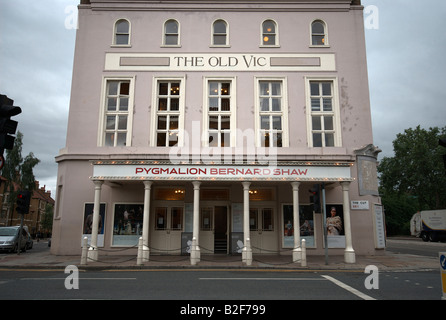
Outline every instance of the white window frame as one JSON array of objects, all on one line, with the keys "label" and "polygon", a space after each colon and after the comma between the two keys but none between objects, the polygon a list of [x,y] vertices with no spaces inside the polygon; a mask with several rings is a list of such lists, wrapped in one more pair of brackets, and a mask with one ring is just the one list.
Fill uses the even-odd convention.
[{"label": "white window frame", "polygon": [[[181,26],[178,20],[171,18],[165,21],[162,26],[162,43],[161,47],[181,47]],[[167,44],[166,41],[166,34],[167,36],[166,28],[166,24],[171,21],[172,21],[176,22],[178,27],[177,40],[177,44]]]},{"label": "white window frame", "polygon": [[[328,24],[322,19],[315,19],[311,21],[309,30],[310,30],[309,34],[310,38],[310,47],[319,48],[328,48],[330,47],[329,43],[328,30]],[[313,42],[313,24],[317,22],[319,22],[323,24],[324,28],[324,44],[322,45],[314,45]],[[322,34],[317,34],[320,35]]]},{"label": "white window frame", "polygon": [[[131,23],[128,19],[124,18],[118,18],[114,23],[113,28],[112,47],[131,47]],[[117,23],[121,21],[126,21],[128,24],[129,29],[128,32],[128,43],[126,44],[117,44],[116,42],[118,33],[117,30]]]},{"label": "white window frame", "polygon": [[[229,25],[227,21],[223,19],[216,19],[211,25],[211,46],[209,47],[230,47],[229,42]],[[225,32],[224,34],[220,33],[215,33],[214,31],[214,27],[215,23],[222,21],[225,25]],[[225,44],[215,44],[214,41],[214,36],[216,35],[225,35]]]},{"label": "white window frame", "polygon": [[[267,114],[271,116],[276,115],[276,116],[280,115],[282,118],[282,146],[279,148],[289,147],[289,137],[288,114],[288,98],[287,81],[287,77],[255,77],[254,81],[255,102],[255,128],[256,136],[255,134],[256,144],[257,147],[262,147],[261,126],[261,114],[266,115]],[[281,82],[282,86],[281,103],[281,111],[279,112],[270,111],[266,112],[261,110],[260,99],[260,82]],[[271,138],[270,142],[274,141]],[[275,146],[270,146],[271,147],[277,147]]]},{"label": "white window frame", "polygon": [[[169,116],[174,115],[178,116],[178,129],[175,131],[178,131],[178,142],[177,147],[184,147],[184,124],[185,102],[185,76],[177,77],[165,77],[154,77],[152,84],[152,109],[151,130],[150,147],[164,148],[161,146],[157,146],[158,118],[159,115],[165,115]],[[159,96],[158,92],[159,84],[164,82],[172,83],[179,82],[180,84],[179,107],[179,111],[172,111],[168,110],[164,111],[158,111],[158,100]],[[163,146],[166,148],[172,148],[167,146]]]},{"label": "white window frame", "polygon": [[[236,98],[237,94],[236,89],[236,77],[205,77],[203,83],[203,100],[204,98],[203,104],[204,108],[203,117],[203,140],[202,145],[205,147],[209,147],[209,117],[214,115],[215,116],[230,116],[230,146],[224,146],[227,147],[236,147],[236,111],[237,107],[236,102]],[[211,82],[216,82],[223,83],[230,82],[230,111],[209,111],[209,86]],[[221,143],[220,139],[220,135],[218,134],[218,146],[211,146],[216,148],[220,148]],[[218,133],[221,133],[221,129],[219,129]],[[219,122],[219,128],[221,123]]]},{"label": "white window frame", "polygon": [[[126,143],[125,147],[130,147],[132,142],[133,120],[134,96],[135,76],[127,77],[105,77],[104,75],[102,82],[102,89],[100,115],[99,119],[98,132],[98,138],[97,145],[101,147],[107,145],[105,144],[107,121],[107,116],[113,114],[118,114],[127,115]],[[108,83],[112,81],[127,81],[130,83],[129,86],[128,108],[127,112],[107,112]],[[116,145],[114,146],[106,146],[109,147],[117,147]]]},{"label": "white window frame", "polygon": [[[260,25],[260,43],[259,47],[271,48],[274,47],[280,47],[279,36],[279,27],[277,21],[273,20],[275,19],[268,18],[268,19],[263,20],[261,24]],[[271,21],[274,23],[275,27],[275,34],[274,32],[275,38],[275,43],[273,44],[264,44],[263,38],[264,40],[263,26],[265,22],[270,21]]]},{"label": "white window frame", "polygon": [[[313,136],[312,120],[312,116],[315,114],[323,116],[328,115],[334,116],[333,117],[334,146],[328,146],[331,147],[342,147],[342,140],[340,115],[339,94],[338,85],[338,81],[337,77],[305,77],[306,110],[307,136],[308,146],[311,148],[321,148],[321,147],[314,147]],[[310,83],[313,82],[332,82],[332,111],[320,111],[318,112],[312,111],[311,98],[311,90]],[[326,147],[325,144],[324,134],[322,137],[322,149]],[[324,133],[323,127],[321,132]]]}]

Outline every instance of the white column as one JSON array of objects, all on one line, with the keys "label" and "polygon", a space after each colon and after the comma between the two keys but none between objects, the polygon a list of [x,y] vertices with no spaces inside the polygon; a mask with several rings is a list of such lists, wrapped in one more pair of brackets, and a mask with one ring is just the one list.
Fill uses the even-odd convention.
[{"label": "white column", "polygon": [[243,197],[244,201],[243,205],[244,215],[243,225],[244,235],[244,247],[242,251],[242,261],[248,265],[252,265],[252,250],[250,242],[250,236],[249,213],[249,192],[250,182],[242,182],[243,188]]},{"label": "white column", "polygon": [[343,193],[343,214],[344,218],[345,238],[346,245],[345,249],[344,256],[345,263],[355,263],[355,253],[352,245],[351,222],[350,211],[349,190],[350,182],[349,181],[345,182],[341,182],[342,189]]},{"label": "white column", "polygon": [[199,239],[199,219],[200,197],[200,188],[201,182],[197,181],[192,182],[194,189],[194,195],[193,218],[193,235],[191,251],[190,260],[191,258],[191,265],[196,265],[200,260],[201,254],[200,256]]},{"label": "white column", "polygon": [[293,195],[293,215],[294,237],[294,241],[293,258],[293,262],[300,262],[302,258],[302,252],[300,242],[300,233],[299,210],[299,188],[300,182],[292,182],[291,185],[292,185]]},{"label": "white column", "polygon": [[144,181],[144,202],[143,223],[143,227],[142,234],[143,242],[142,261],[145,262],[149,261],[150,252],[149,245],[149,232],[150,210],[150,198],[152,181]]},{"label": "white column", "polygon": [[90,246],[88,252],[88,259],[95,261],[99,260],[98,259],[98,249],[97,245],[98,237],[98,230],[100,215],[100,201],[101,195],[102,185],[104,181],[98,180],[94,180],[94,200],[93,219],[92,228],[91,241]]}]

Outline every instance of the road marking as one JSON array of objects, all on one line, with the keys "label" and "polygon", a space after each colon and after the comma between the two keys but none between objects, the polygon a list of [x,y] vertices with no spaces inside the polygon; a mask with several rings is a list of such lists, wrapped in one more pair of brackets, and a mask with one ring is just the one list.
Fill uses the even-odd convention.
[{"label": "road marking", "polygon": [[336,279],[326,275],[322,275],[324,278],[332,282],[342,288],[348,291],[365,300],[377,300],[351,287]]},{"label": "road marking", "polygon": [[[135,280],[138,278],[86,278],[80,277],[79,280]],[[67,278],[22,278],[18,280],[33,280],[31,281],[40,280],[64,280]]]},{"label": "road marking", "polygon": [[264,281],[311,281],[324,280],[326,279],[318,278],[199,278],[199,280],[233,280],[248,281],[252,280],[259,281],[257,280]]}]

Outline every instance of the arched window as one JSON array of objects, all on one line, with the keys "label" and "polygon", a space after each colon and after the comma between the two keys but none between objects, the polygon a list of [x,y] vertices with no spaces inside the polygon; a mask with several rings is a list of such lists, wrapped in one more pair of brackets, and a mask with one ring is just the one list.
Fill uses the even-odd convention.
[{"label": "arched window", "polygon": [[115,23],[114,34],[114,45],[129,45],[130,43],[130,25],[129,21],[124,19],[120,19]]},{"label": "arched window", "polygon": [[169,46],[178,46],[179,44],[179,25],[177,21],[175,20],[169,20],[165,22],[164,27],[164,45]]},{"label": "arched window", "polygon": [[227,25],[227,23],[223,20],[216,20],[213,24],[212,31],[213,35],[212,40],[212,45],[219,46],[224,46],[228,44]]},{"label": "arched window", "polygon": [[321,46],[328,45],[327,30],[325,22],[324,22],[320,20],[317,20],[312,23],[311,27],[311,31],[312,45],[317,46]]},{"label": "arched window", "polygon": [[277,45],[277,27],[276,23],[272,20],[265,20],[262,25],[262,45],[267,46],[273,46]]}]

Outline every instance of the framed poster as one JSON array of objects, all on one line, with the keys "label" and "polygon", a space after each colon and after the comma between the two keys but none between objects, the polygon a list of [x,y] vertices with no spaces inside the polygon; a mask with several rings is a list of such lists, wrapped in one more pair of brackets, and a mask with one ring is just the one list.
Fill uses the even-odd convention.
[{"label": "framed poster", "polygon": [[[313,211],[311,205],[299,205],[299,217],[300,239],[306,239],[306,247],[315,247],[314,226],[314,216]],[[294,237],[293,214],[293,204],[283,204],[282,208],[283,228],[283,248],[294,248]]]},{"label": "framed poster", "polygon": [[[84,208],[83,229],[83,233],[82,238],[87,237],[88,239],[88,244],[92,243],[91,242],[91,237],[93,221],[93,215],[94,203],[85,203]],[[99,213],[100,215],[98,227],[98,244],[97,242],[98,247],[104,247],[104,237],[105,221],[106,205],[104,202],[100,207]]]},{"label": "framed poster", "polygon": [[325,222],[327,237],[328,248],[345,248],[344,218],[343,217],[343,205],[326,205],[326,213]]}]

